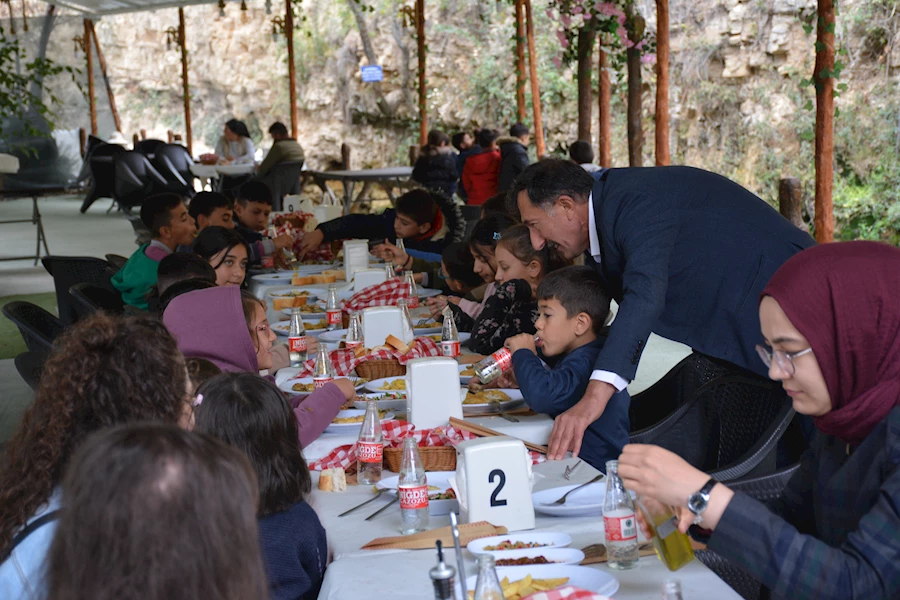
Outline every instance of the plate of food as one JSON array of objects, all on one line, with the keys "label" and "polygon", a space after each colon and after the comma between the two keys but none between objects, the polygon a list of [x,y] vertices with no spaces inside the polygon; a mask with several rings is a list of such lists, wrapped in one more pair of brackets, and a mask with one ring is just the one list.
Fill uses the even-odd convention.
[{"label": "plate of food", "polygon": [[469,364],[463,365],[459,365],[460,381],[462,385],[467,385],[470,381],[475,375],[474,370],[474,364]]},{"label": "plate of food", "polygon": [[[429,501],[429,514],[435,516],[446,515],[452,512],[458,512],[458,502],[449,482],[450,478],[455,475],[456,471],[435,471],[426,473],[426,482],[428,487]],[[396,494],[399,476],[384,478],[376,484],[376,488],[386,490]]]},{"label": "plate of food", "polygon": [[250,277],[254,280],[264,284],[290,284],[291,280],[295,275],[295,272],[291,271],[277,271],[273,273],[267,273],[255,274]]},{"label": "plate of food", "polygon": [[476,555],[489,553],[494,555],[495,559],[501,557],[500,553],[505,551],[538,548],[566,548],[573,542],[570,535],[560,532],[528,532],[487,537],[474,540],[467,545],[469,552]]},{"label": "plate of food", "polygon": [[442,329],[442,324],[429,318],[427,322],[420,326],[414,326],[414,333],[418,336],[426,335],[431,334],[441,333]]},{"label": "plate of food", "polygon": [[601,516],[605,494],[606,483],[605,479],[586,486],[571,494],[567,498],[565,504],[559,505],[552,504],[566,493],[577,488],[577,484],[562,486],[543,490],[532,493],[534,511],[551,516],[566,517]]},{"label": "plate of food", "polygon": [[[327,330],[327,323],[324,319],[304,318],[303,321],[307,336],[318,337]],[[288,336],[290,327],[289,328],[290,320],[284,320],[269,326],[279,335]],[[287,314],[290,315],[290,310],[287,310]],[[287,323],[286,327],[281,325]]]},{"label": "plate of food", "polygon": [[474,393],[462,387],[461,394],[464,414],[471,415],[495,413],[500,409],[505,410],[513,410],[525,404],[523,396],[519,389],[485,389]]},{"label": "plate of food", "polygon": [[326,331],[319,334],[318,337],[321,341],[328,343],[339,343],[344,341],[348,329],[336,329],[336,330]]},{"label": "plate of food", "polygon": [[280,288],[274,288],[267,291],[267,297],[271,299],[271,305],[273,310],[278,311],[295,307],[300,307],[305,310],[306,305],[314,301],[317,297],[309,291],[291,287],[282,287]]},{"label": "plate of food", "polygon": [[401,411],[405,412],[407,408],[407,401],[405,392],[386,392],[382,393],[368,393],[364,395],[365,400],[358,400],[353,403],[355,408],[364,410],[367,405],[367,400],[375,400],[379,409],[395,411]]},{"label": "plate of food", "polygon": [[[500,567],[496,569],[505,600],[518,600],[540,591],[552,590],[565,585],[569,585],[606,596],[613,594],[619,589],[619,582],[615,577],[603,571],[591,567],[562,564],[560,565],[539,565]],[[473,591],[476,586],[477,574],[466,579],[467,590]]]},{"label": "plate of food", "polygon": [[495,558],[496,567],[502,567],[549,564],[580,564],[585,558],[584,552],[575,548],[529,548],[525,549],[504,551],[502,557]]},{"label": "plate of food", "polygon": [[[469,340],[471,336],[471,334],[467,332],[458,332],[459,340],[462,345]],[[429,334],[423,337],[428,337],[440,345],[441,339],[441,335],[439,330],[437,334]]]},{"label": "plate of food", "polygon": [[373,380],[367,383],[365,387],[369,392],[378,393],[399,391],[404,392],[406,391],[406,384],[405,377],[401,376],[397,377],[391,377]]},{"label": "plate of food", "polygon": [[[358,432],[364,419],[366,410],[352,409],[341,410],[325,430],[324,432],[345,434]],[[390,420],[394,418],[394,413],[389,411],[379,410],[382,422]]]},{"label": "plate of food", "polygon": [[[281,369],[276,377],[277,387],[283,391],[296,396],[303,396],[311,394],[314,390],[313,381],[313,377],[291,378],[290,372],[285,379],[281,374],[289,369]],[[368,380],[356,377],[347,377],[354,385],[357,390],[366,384]],[[293,368],[294,373],[300,370],[297,368]]]}]

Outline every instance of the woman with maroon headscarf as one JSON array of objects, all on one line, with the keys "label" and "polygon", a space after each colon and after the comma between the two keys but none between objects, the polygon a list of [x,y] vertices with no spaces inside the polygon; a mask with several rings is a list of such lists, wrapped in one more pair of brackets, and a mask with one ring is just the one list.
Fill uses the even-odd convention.
[{"label": "woman with maroon headscarf", "polygon": [[797,412],[811,416],[820,432],[779,499],[765,505],[712,479],[671,452],[655,446],[627,445],[620,458],[620,473],[629,489],[676,507],[682,532],[693,523],[712,531],[708,546],[767,585],[773,597],[850,599],[900,598],[900,375],[900,249],[874,242],[847,242],[812,247],[790,258],[774,275],[759,300],[763,345],[757,347],[773,379],[781,381]]}]

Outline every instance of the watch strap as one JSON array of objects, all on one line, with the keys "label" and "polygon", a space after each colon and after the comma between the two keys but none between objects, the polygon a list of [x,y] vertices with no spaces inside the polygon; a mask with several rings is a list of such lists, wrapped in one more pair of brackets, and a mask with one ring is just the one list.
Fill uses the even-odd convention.
[{"label": "watch strap", "polygon": [[715,478],[710,478],[699,491],[698,493],[707,497],[716,484],[719,483]]}]

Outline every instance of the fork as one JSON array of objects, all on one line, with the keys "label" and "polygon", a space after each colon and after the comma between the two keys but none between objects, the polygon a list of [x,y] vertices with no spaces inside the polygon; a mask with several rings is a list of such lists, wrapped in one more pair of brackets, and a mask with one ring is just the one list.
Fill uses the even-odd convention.
[{"label": "fork", "polygon": [[428,318],[423,318],[418,321],[414,326],[414,328],[421,328],[423,327],[428,323],[430,319]]},{"label": "fork", "polygon": [[573,466],[567,466],[564,472],[563,476],[566,480],[570,480],[571,475],[577,467],[581,464],[582,464],[582,460],[580,460]]},{"label": "fork", "polygon": [[590,481],[580,485],[574,488],[566,493],[559,499],[554,502],[550,503],[542,503],[543,506],[559,506],[564,505],[567,497],[574,492],[578,490],[596,482],[604,478],[604,475],[601,473],[594,478]]}]

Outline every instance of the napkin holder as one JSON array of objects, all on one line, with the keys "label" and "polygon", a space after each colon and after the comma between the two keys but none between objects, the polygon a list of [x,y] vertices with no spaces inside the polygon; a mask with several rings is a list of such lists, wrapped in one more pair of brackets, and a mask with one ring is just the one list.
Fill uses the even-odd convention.
[{"label": "napkin holder", "polygon": [[531,461],[524,443],[520,440],[506,436],[479,438],[462,442],[457,445],[457,464],[456,475],[450,480],[460,504],[460,515],[463,522],[474,522],[485,520],[507,527],[511,532],[535,528],[535,518],[532,497],[532,480]]},{"label": "napkin holder", "polygon": [[354,277],[354,291],[358,292],[368,287],[380,284],[386,281],[386,277],[384,269],[368,268],[364,269],[356,270]]},{"label": "napkin holder", "polygon": [[393,335],[407,344],[413,340],[411,332],[404,334],[405,328],[403,322],[404,318],[401,309],[395,306],[378,306],[366,308],[361,311],[362,317],[362,325],[363,343],[366,348],[373,348],[384,345],[387,337]]},{"label": "napkin holder", "polygon": [[351,282],[357,270],[368,269],[368,260],[369,254],[368,241],[364,240],[348,240],[343,242],[343,257],[345,269],[345,277],[347,282]]},{"label": "napkin holder", "polygon": [[406,381],[407,395],[407,420],[418,429],[431,429],[446,425],[451,417],[462,418],[462,406],[459,389],[459,376],[458,365],[454,359],[445,357],[424,357],[407,361]]}]

